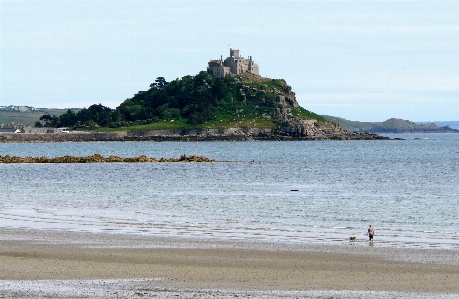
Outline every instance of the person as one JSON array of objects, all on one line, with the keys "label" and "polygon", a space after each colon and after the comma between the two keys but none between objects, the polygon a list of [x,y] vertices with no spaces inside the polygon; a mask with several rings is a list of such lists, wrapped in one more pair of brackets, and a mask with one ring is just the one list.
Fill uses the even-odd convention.
[{"label": "person", "polygon": [[368,229],[369,241],[373,242],[371,241],[373,241],[374,231],[374,226],[373,228],[371,224]]}]

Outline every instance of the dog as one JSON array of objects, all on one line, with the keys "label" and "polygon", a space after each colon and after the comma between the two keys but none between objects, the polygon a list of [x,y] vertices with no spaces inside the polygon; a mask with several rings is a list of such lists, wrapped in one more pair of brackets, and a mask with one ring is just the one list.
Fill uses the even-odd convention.
[{"label": "dog", "polygon": [[356,236],[352,236],[348,239],[352,242],[354,242],[356,240]]}]

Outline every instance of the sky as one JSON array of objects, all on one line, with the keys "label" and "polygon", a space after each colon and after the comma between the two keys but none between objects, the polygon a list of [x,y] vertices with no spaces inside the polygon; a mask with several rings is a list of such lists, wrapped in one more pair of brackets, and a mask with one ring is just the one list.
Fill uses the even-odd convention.
[{"label": "sky", "polygon": [[300,106],[319,114],[335,116],[358,121],[383,121],[390,118],[399,118],[414,121],[448,121],[459,120],[459,1],[199,1],[195,0],[187,1],[2,1],[0,3],[1,48],[0,65],[0,105],[22,105],[53,108],[80,108],[98,104],[114,108],[139,91],[148,89],[150,84],[160,75],[169,81],[206,70],[208,60],[229,57],[229,48],[239,49],[242,57],[251,56],[259,66],[261,75],[268,78],[285,79],[295,93]]}]

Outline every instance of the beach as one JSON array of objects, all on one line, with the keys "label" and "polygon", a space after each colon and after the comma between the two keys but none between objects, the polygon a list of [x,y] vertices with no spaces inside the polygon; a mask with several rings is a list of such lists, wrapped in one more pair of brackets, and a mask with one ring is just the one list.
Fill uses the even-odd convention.
[{"label": "beach", "polygon": [[315,245],[268,242],[252,242],[245,240],[229,240],[157,237],[116,234],[105,234],[2,228],[0,243],[0,297],[34,298],[38,295],[63,298],[88,297],[145,297],[168,298],[176,295],[218,298],[229,298],[233,296],[257,298],[295,298],[350,298],[357,294],[362,298],[382,297],[425,296],[435,298],[452,298],[459,293],[459,259],[456,250],[433,250],[378,247],[377,238],[371,246],[366,240],[344,245]]}]

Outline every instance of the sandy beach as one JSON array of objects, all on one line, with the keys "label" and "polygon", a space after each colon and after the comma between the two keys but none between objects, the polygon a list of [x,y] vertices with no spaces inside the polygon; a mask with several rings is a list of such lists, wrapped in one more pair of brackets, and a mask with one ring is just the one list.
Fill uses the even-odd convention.
[{"label": "sandy beach", "polygon": [[95,298],[138,297],[172,298],[177,295],[184,297],[230,298],[235,296],[257,298],[350,298],[357,294],[360,298],[422,296],[436,298],[452,298],[459,294],[459,259],[457,250],[428,250],[378,247],[377,241],[371,246],[365,241],[336,246],[253,242],[232,240],[226,241],[219,240],[166,238],[110,234],[100,234],[12,229],[0,229],[0,298],[33,298],[37,295],[64,298],[89,297]]}]

